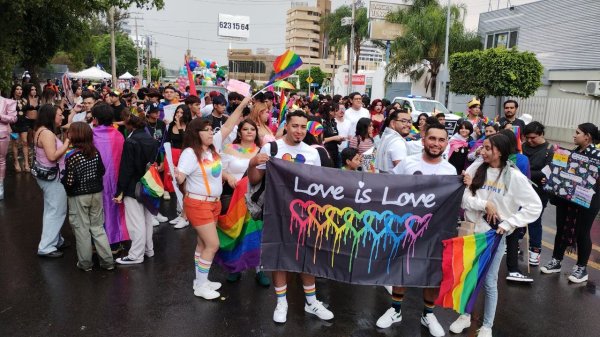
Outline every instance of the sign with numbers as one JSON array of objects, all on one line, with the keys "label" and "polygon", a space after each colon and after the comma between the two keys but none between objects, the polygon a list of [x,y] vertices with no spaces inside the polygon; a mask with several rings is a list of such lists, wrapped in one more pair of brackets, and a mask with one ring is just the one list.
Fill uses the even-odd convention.
[{"label": "sign with numbers", "polygon": [[218,37],[229,37],[245,39],[249,38],[250,16],[237,16],[219,13],[218,26]]}]

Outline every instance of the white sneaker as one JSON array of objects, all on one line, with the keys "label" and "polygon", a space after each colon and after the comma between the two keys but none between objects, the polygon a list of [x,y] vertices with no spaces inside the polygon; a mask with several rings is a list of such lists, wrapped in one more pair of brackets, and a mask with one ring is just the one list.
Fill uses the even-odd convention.
[{"label": "white sneaker", "polygon": [[472,316],[463,314],[459,316],[457,320],[456,320],[450,325],[449,330],[454,333],[458,334],[462,333],[464,329],[469,328],[471,325],[471,317]]},{"label": "white sneaker", "polygon": [[321,302],[317,300],[313,304],[309,305],[307,302],[305,305],[305,312],[316,315],[318,317],[323,320],[329,320],[334,318],[334,316],[332,312],[325,308]]},{"label": "white sneaker", "polygon": [[171,200],[170,193],[165,191],[163,195],[163,199],[167,201],[170,200]]},{"label": "white sneaker", "polygon": [[[220,289],[222,285],[220,282],[214,282],[207,280],[206,283],[209,288],[216,291]],[[198,288],[199,286],[196,279],[194,279],[193,282],[193,290],[196,290],[197,286]]]},{"label": "white sneaker", "polygon": [[530,277],[523,274],[519,272],[510,272],[508,276],[505,278],[509,281],[519,282],[526,283],[532,283],[534,280]]},{"label": "white sneaker", "polygon": [[392,286],[384,286],[384,287],[391,297],[392,293],[392,289],[393,290]]},{"label": "white sneaker", "polygon": [[155,227],[160,225],[160,222],[155,218],[157,217],[152,217],[152,226]]},{"label": "white sneaker", "polygon": [[198,297],[201,297],[205,299],[210,300],[218,298],[220,295],[220,293],[210,288],[207,282],[203,284],[198,286],[194,289],[194,295]]},{"label": "white sneaker", "polygon": [[396,312],[396,310],[392,307],[387,310],[376,322],[376,326],[380,328],[387,328],[391,326],[392,324],[401,322],[402,321],[402,317],[401,312]]},{"label": "white sneaker", "polygon": [[282,302],[278,302],[273,315],[273,320],[277,323],[285,323],[287,319],[287,315],[288,307],[287,303]]},{"label": "white sneaker", "polygon": [[144,259],[143,258],[136,260],[132,259],[127,256],[122,258],[117,258],[115,261],[116,263],[124,265],[139,264],[143,263]]},{"label": "white sneaker", "polygon": [[429,329],[429,331],[432,336],[439,337],[445,336],[445,332],[443,328],[438,321],[436,317],[433,313],[429,313],[425,316],[421,316],[421,324]]},{"label": "white sneaker", "polygon": [[477,337],[492,337],[492,329],[487,327],[482,326],[479,331],[477,335]]},{"label": "white sneaker", "polygon": [[189,221],[183,218],[181,218],[181,220],[174,225],[174,228],[177,229],[181,229],[186,227],[189,226]]},{"label": "white sneaker", "polygon": [[184,219],[180,216],[177,216],[177,217],[169,221],[169,224],[174,225],[178,223],[181,219]]},{"label": "white sneaker", "polygon": [[156,217],[155,215],[156,220],[157,220],[162,223],[163,222],[169,221],[168,220],[168,218],[159,213],[157,213]]},{"label": "white sneaker", "polygon": [[529,250],[529,257],[528,261],[530,266],[539,266],[540,262],[540,258],[541,254],[540,253]]}]

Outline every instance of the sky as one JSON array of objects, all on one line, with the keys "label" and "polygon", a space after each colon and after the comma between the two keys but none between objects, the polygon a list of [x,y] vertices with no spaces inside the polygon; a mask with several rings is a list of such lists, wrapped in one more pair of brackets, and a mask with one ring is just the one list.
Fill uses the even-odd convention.
[{"label": "sky", "polygon": [[[274,55],[280,54],[284,51],[285,43],[285,20],[286,12],[291,6],[291,0],[165,0],[165,5],[162,11],[131,9],[131,17],[138,17],[138,32],[140,36],[151,35],[156,44],[151,49],[168,69],[178,69],[183,63],[183,57],[188,47],[188,42],[193,55],[199,58],[217,61],[220,66],[227,63],[227,48],[250,48],[256,52],[256,48],[269,48]],[[246,41],[230,41],[217,37],[217,22],[219,13],[235,15],[244,15],[250,17],[250,38]],[[536,0],[451,0],[453,4],[462,3],[467,6],[467,16],[464,23],[468,29],[476,30],[480,13],[487,12],[491,1],[493,9],[506,8],[508,1],[513,5],[518,5],[535,1]],[[350,5],[352,0],[332,0],[333,9],[343,5]],[[131,33],[135,35],[134,21],[130,19]],[[316,5],[316,0],[300,0],[311,5]],[[369,0],[362,0],[367,5]],[[447,0],[440,0],[445,4]]]}]

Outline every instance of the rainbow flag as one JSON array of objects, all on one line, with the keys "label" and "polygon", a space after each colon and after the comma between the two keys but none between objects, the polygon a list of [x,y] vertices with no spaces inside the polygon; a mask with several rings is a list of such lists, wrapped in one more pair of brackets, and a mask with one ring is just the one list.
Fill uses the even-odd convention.
[{"label": "rainbow flag", "polygon": [[286,98],[285,93],[282,89],[280,96],[280,100],[279,111],[280,109],[279,115],[278,124],[280,127],[283,123],[288,109],[287,102],[287,96]]},{"label": "rainbow flag", "polygon": [[501,235],[497,235],[495,231],[491,230],[484,233],[479,233],[467,236],[448,239],[443,241],[442,268],[443,276],[438,297],[435,304],[446,308],[451,308],[462,314],[467,313],[471,313],[474,307],[478,294],[482,287],[489,267],[493,259],[501,239]]},{"label": "rainbow flag", "polygon": [[293,74],[303,63],[300,57],[296,54],[290,50],[286,50],[284,53],[276,58],[273,64],[274,71],[275,73],[266,85],[266,87],[270,86],[274,82],[279,80],[284,79]]},{"label": "rainbow flag", "polygon": [[311,102],[318,98],[318,96],[313,92],[311,92],[309,96],[309,102]]},{"label": "rainbow flag", "polygon": [[218,217],[217,230],[220,244],[220,248],[214,260],[228,272],[233,273],[256,267],[260,264],[260,249],[263,224],[262,220],[255,220],[251,218],[246,206],[245,195],[248,189],[248,177],[243,177],[235,188],[226,214]]},{"label": "rainbow flag", "polygon": [[[145,174],[140,180],[139,189],[136,193],[142,200],[142,202],[149,212],[155,215],[159,212],[160,200],[164,193],[164,188],[163,183],[157,168],[157,164],[152,164]],[[136,191],[138,188],[136,186]]]},{"label": "rainbow flag", "polygon": [[522,153],[522,148],[521,135],[521,131],[519,126],[513,126],[513,131],[516,137],[517,147],[517,151],[518,153]]},{"label": "rainbow flag", "polygon": [[411,125],[410,134],[418,134],[421,132],[413,125]]}]

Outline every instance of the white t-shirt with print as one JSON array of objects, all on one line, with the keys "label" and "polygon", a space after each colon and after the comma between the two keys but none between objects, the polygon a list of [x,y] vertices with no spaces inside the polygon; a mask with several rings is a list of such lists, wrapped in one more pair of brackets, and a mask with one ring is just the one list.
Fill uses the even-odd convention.
[{"label": "white t-shirt with print", "polygon": [[[308,165],[321,166],[321,162],[318,150],[302,142],[293,146],[291,146],[285,143],[284,139],[280,139],[276,141],[278,151],[275,158],[283,159],[295,162],[296,158],[300,155],[304,157],[303,163]],[[270,156],[271,144],[267,143],[261,148],[260,153],[266,154]],[[257,169],[265,170],[267,164],[257,165]]]},{"label": "white t-shirt with print", "polygon": [[419,172],[423,175],[456,175],[456,169],[447,161],[442,159],[442,161],[436,164],[431,164],[424,161],[421,154],[417,154],[408,157],[400,162],[393,170],[393,174],[405,175],[409,175],[420,174],[416,172]]},{"label": "white t-shirt with print", "polygon": [[[187,148],[183,150],[178,163],[178,170],[187,176],[185,184],[186,190],[189,193],[203,196],[220,197],[222,192],[222,164],[220,156],[215,158],[210,150],[207,151],[202,154],[202,161],[207,177],[206,176],[210,189],[209,194],[198,159],[192,148]],[[221,132],[217,132],[213,138],[213,145],[219,152],[222,146],[222,137]]]}]

